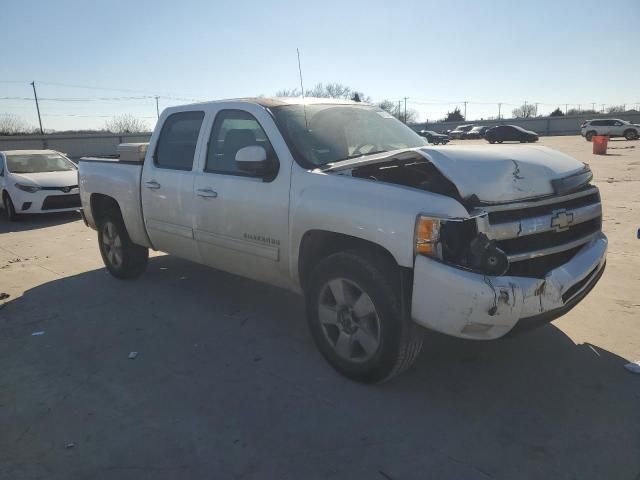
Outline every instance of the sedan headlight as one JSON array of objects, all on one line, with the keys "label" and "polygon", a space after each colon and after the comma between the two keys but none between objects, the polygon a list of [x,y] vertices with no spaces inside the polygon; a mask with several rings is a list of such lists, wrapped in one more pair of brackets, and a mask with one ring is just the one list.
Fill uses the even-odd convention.
[{"label": "sedan headlight", "polygon": [[42,187],[35,185],[28,185],[16,183],[15,187],[23,191],[30,193],[34,193],[42,189],[40,188]]},{"label": "sedan headlight", "polygon": [[421,215],[417,217],[415,229],[415,253],[431,256],[437,258],[442,258],[442,249],[440,243],[441,220],[437,218],[427,217]]}]

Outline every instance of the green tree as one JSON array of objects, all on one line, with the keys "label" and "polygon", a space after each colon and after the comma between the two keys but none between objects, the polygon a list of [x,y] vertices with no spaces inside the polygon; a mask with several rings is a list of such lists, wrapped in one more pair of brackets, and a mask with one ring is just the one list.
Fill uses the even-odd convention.
[{"label": "green tree", "polygon": [[459,107],[457,107],[451,112],[447,112],[447,114],[445,118],[444,119],[445,122],[450,121],[463,121],[466,119],[465,118],[462,114]]},{"label": "green tree", "polygon": [[551,112],[549,116],[553,117],[557,117],[564,116],[564,114],[560,108],[558,107],[553,111]]}]

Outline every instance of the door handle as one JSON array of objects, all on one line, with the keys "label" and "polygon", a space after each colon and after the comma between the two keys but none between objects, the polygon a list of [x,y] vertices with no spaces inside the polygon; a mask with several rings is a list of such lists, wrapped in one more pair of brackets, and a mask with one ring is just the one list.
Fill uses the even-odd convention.
[{"label": "door handle", "polygon": [[145,186],[150,189],[158,189],[162,186],[159,183],[154,180],[149,181],[145,182]]},{"label": "door handle", "polygon": [[197,195],[201,197],[208,198],[217,198],[218,195],[216,191],[215,191],[210,188],[205,188],[203,189],[198,189],[197,191]]}]

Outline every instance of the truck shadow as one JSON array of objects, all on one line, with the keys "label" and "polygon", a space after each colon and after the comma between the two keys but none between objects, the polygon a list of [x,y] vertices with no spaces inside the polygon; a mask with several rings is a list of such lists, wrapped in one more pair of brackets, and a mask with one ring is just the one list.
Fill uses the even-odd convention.
[{"label": "truck shadow", "polygon": [[[147,273],[135,282],[116,281],[103,268],[45,283],[0,307],[0,332],[5,398],[11,398],[17,413],[4,416],[1,446],[9,458],[23,458],[28,472],[70,469],[58,449],[64,438],[77,439],[83,454],[74,458],[74,472],[93,472],[92,478],[108,478],[111,465],[183,465],[180,476],[193,478],[214,468],[219,472],[265,478],[315,478],[330,465],[353,478],[380,478],[379,470],[393,478],[416,478],[416,472],[438,472],[437,478],[634,478],[640,470],[640,407],[640,380],[622,368],[626,360],[593,344],[577,344],[553,325],[507,340],[476,344],[430,333],[416,366],[392,382],[376,386],[356,385],[333,372],[316,350],[306,328],[302,300],[294,294],[168,256],[152,257]],[[131,351],[139,352],[134,361],[126,358]],[[579,313],[570,313],[572,321],[580,322]],[[346,457],[359,459],[353,466]]]},{"label": "truck shadow", "polygon": [[27,231],[58,225],[80,220],[82,216],[77,212],[71,212],[25,215],[21,216],[17,221],[9,222],[4,214],[4,211],[0,211],[0,234],[5,233]]}]

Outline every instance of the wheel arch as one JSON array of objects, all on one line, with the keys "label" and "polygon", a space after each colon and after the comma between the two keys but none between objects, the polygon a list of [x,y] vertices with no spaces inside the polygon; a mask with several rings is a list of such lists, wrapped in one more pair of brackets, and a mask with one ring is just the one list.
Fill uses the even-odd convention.
[{"label": "wheel arch", "polygon": [[395,267],[405,270],[410,270],[399,266],[398,262],[391,252],[384,247],[374,242],[357,237],[332,231],[322,230],[308,230],[302,237],[298,254],[297,271],[300,286],[304,289],[311,272],[318,262],[330,255],[338,252],[350,250],[363,250],[376,252],[388,261]]},{"label": "wheel arch", "polygon": [[91,214],[97,226],[109,210],[116,210],[122,218],[122,211],[119,204],[116,199],[108,195],[97,193],[92,193],[90,199]]}]

